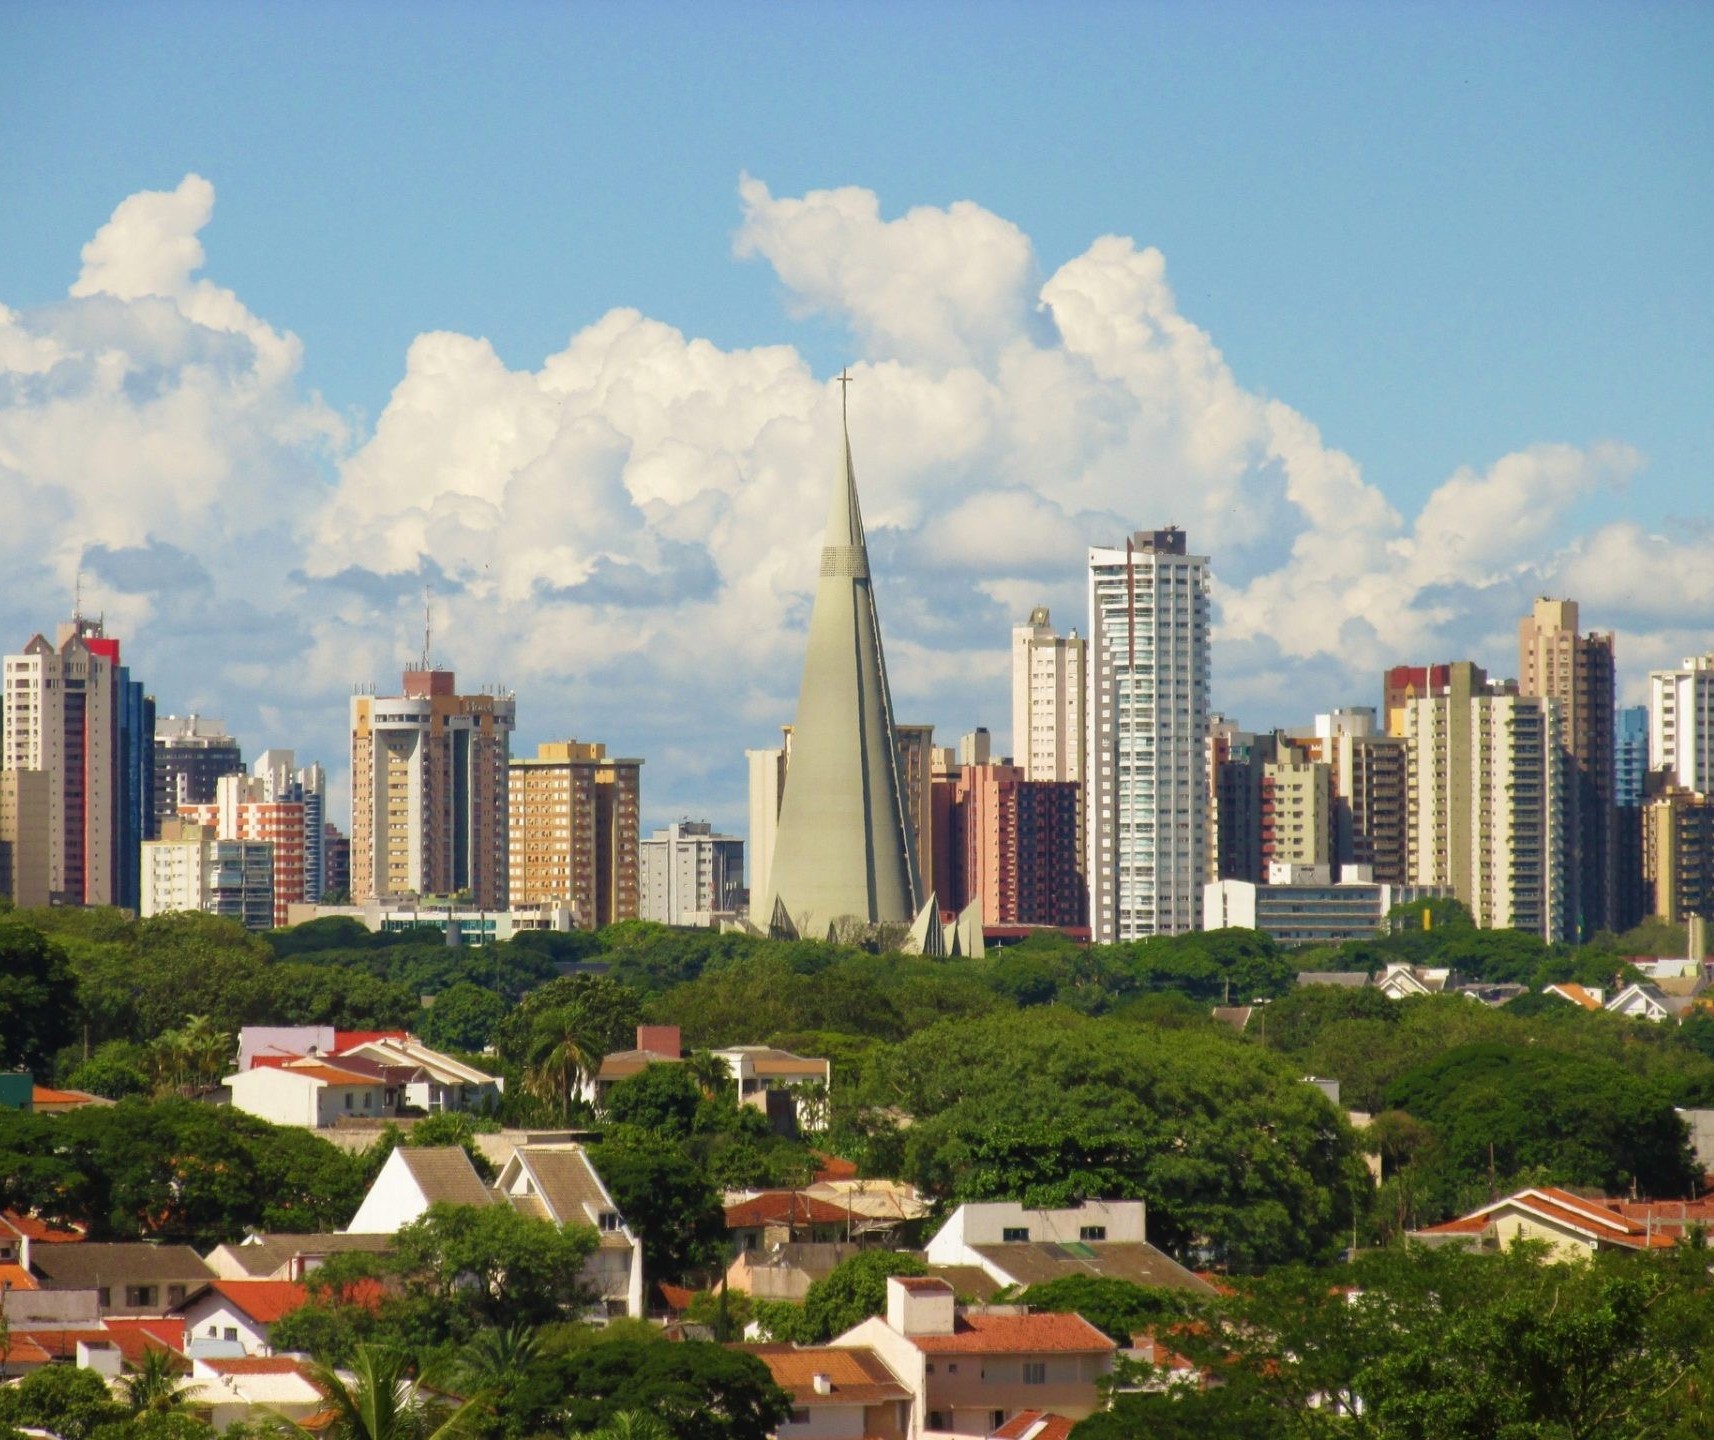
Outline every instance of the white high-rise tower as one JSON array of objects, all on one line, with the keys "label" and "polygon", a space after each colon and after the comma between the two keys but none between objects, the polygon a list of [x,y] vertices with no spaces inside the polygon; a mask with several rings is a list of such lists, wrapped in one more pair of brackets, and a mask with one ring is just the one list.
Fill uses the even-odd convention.
[{"label": "white high-rise tower", "polygon": [[1137,533],[1120,548],[1090,548],[1089,688],[1087,705],[1086,838],[1091,927],[1097,944],[1198,929],[1206,859],[1208,802],[1203,754],[1209,712],[1208,557],[1187,554],[1184,532],[1170,528]]}]

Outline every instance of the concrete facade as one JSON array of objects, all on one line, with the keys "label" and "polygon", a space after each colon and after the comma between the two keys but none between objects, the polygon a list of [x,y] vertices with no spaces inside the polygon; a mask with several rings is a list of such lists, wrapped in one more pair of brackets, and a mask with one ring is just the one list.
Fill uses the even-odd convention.
[{"label": "concrete facade", "polygon": [[1095,943],[1109,943],[1197,929],[1206,870],[1208,800],[1205,777],[1209,684],[1207,557],[1188,554],[1183,532],[1172,529],[1134,534],[1121,548],[1093,548],[1088,552],[1090,633],[1087,765],[1087,859],[1090,925]]},{"label": "concrete facade", "polygon": [[468,893],[475,905],[502,908],[507,904],[507,771],[511,733],[515,726],[515,699],[508,693],[457,694],[455,672],[425,667],[404,672],[402,696],[355,695],[351,702],[352,787],[351,888],[353,899]]},{"label": "concrete facade", "polygon": [[48,906],[51,897],[50,874],[51,826],[50,775],[41,770],[0,770],[0,895],[20,908]]},{"label": "concrete facade", "polygon": [[740,837],[715,834],[708,822],[679,821],[641,843],[640,919],[676,926],[709,925],[716,914],[734,912],[743,893],[744,843]]},{"label": "concrete facade", "polygon": [[539,744],[536,757],[511,760],[508,833],[512,897],[518,904],[570,904],[582,928],[593,929],[619,921],[639,918],[640,912],[640,759],[607,756],[605,744],[568,741]]}]

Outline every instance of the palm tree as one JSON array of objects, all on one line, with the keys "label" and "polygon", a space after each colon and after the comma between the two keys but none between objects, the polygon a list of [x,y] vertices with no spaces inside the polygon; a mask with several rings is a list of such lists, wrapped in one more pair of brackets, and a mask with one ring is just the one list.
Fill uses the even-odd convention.
[{"label": "palm tree", "polygon": [[356,1348],[350,1367],[350,1378],[328,1366],[306,1362],[305,1371],[322,1392],[333,1417],[330,1427],[314,1432],[282,1417],[276,1422],[285,1434],[301,1440],[456,1440],[470,1432],[478,1416],[470,1401],[456,1405],[428,1392],[412,1373],[412,1359],[401,1351],[381,1346],[361,1345]]},{"label": "palm tree", "polygon": [[180,1034],[185,1052],[186,1067],[193,1084],[206,1088],[218,1083],[222,1073],[231,1062],[233,1053],[233,1037],[228,1033],[217,1030],[208,1015],[188,1015]]},{"label": "palm tree", "polygon": [[557,1105],[561,1117],[568,1115],[578,1083],[591,1069],[591,1059],[598,1065],[600,1059],[582,1032],[575,1013],[549,1017],[550,1023],[540,1034],[524,1078],[524,1088],[530,1095],[546,1104]]},{"label": "palm tree", "polygon": [[542,1354],[538,1331],[528,1326],[518,1325],[504,1330],[490,1329],[482,1331],[465,1348],[453,1367],[454,1389],[489,1413],[503,1417],[509,1408],[514,1393]]},{"label": "palm tree", "polygon": [[649,1411],[630,1410],[617,1412],[602,1426],[594,1430],[574,1434],[570,1440],[673,1440],[673,1430],[656,1414]]},{"label": "palm tree", "polygon": [[712,1101],[728,1091],[732,1085],[731,1073],[725,1062],[706,1048],[694,1052],[682,1061],[686,1072],[699,1087],[705,1098]]},{"label": "palm tree", "polygon": [[167,1413],[179,1407],[184,1401],[185,1382],[174,1355],[168,1350],[151,1346],[145,1350],[135,1370],[121,1380],[128,1406],[134,1414]]}]

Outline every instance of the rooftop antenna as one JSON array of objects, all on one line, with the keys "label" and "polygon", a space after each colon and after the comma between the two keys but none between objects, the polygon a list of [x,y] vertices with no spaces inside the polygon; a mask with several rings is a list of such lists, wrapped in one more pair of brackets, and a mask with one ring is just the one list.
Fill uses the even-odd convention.
[{"label": "rooftop antenna", "polygon": [[74,601],[73,618],[74,624],[81,622],[82,617],[81,604],[82,574],[80,565],[76,572],[74,587]]},{"label": "rooftop antenna", "polygon": [[430,654],[432,634],[432,621],[431,614],[432,586],[424,585],[424,633],[421,669],[425,671],[430,669]]}]

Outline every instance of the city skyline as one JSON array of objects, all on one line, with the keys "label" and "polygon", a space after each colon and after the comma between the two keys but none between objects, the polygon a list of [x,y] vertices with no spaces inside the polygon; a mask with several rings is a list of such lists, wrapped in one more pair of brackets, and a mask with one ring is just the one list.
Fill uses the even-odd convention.
[{"label": "city skyline", "polygon": [[[0,22],[40,61],[3,105],[23,148],[74,173],[62,194],[15,166],[0,172],[0,200],[18,218],[0,289],[0,496],[15,519],[0,538],[0,609],[13,645],[61,618],[79,581],[167,712],[219,714],[248,747],[288,746],[329,766],[330,815],[346,813],[348,696],[389,680],[419,650],[423,589],[434,592],[436,660],[519,695],[519,746],[589,734],[650,761],[643,828],[691,815],[743,830],[746,749],[767,744],[794,712],[839,368],[852,362],[851,409],[898,712],[950,738],[981,725],[1007,733],[1010,632],[1039,604],[1081,626],[1083,553],[1143,528],[1180,524],[1212,560],[1212,708],[1253,728],[1306,723],[1315,709],[1373,702],[1385,666],[1464,658],[1509,674],[1517,620],[1537,594],[1578,598],[1589,627],[1616,631],[1621,704],[1645,698],[1647,677],[1714,641],[1714,592],[1695,564],[1709,529],[1707,295],[1692,262],[1710,207],[1710,107],[1691,83],[1705,17],[1570,15],[1551,54],[1520,9],[1468,17],[1455,48],[1429,24],[1385,16],[1328,52],[1307,14],[1258,32],[1189,15],[1109,16],[1155,94],[1115,88],[1100,25],[1069,25],[1065,51],[1040,51],[1042,87],[958,108],[936,94],[941,149],[904,161],[882,126],[780,137],[815,107],[798,81],[754,117],[727,106],[708,150],[673,148],[694,126],[693,39],[741,50],[720,20],[700,16],[647,80],[631,60],[555,99],[546,56],[577,22],[543,18],[544,57],[523,59],[515,13],[445,76],[446,95],[486,101],[473,139],[437,110],[405,130],[377,124],[466,20],[431,11],[388,73],[347,95],[345,61],[284,63],[262,88],[289,115],[346,123],[325,177],[271,137],[276,114],[216,64],[180,110],[154,106],[113,154],[73,163],[89,114],[52,133],[46,86],[86,95],[141,53],[150,82],[299,21],[191,23],[170,7],[93,39],[74,76],[64,18],[25,5]],[[654,140],[662,173],[629,179],[600,154],[598,203],[581,206],[579,158],[557,147],[523,178],[506,143],[552,126],[586,104],[592,137]],[[974,162],[981,121],[1094,140],[1086,168]],[[1265,66],[1234,113],[1208,31],[1254,60],[1272,39],[1345,98],[1318,100]],[[1353,75],[1401,44],[1423,65],[1396,80],[1397,115],[1373,110],[1366,158],[1328,143],[1369,92]],[[998,11],[947,84],[970,99],[981,64],[1031,39],[1017,12]],[[829,18],[811,7],[743,63],[756,78],[810,45]],[[853,38],[853,75],[875,79],[902,16],[882,9]],[[1093,65],[1110,128],[1094,130],[1064,81],[1070,64]],[[505,151],[495,176],[516,204],[469,205],[470,161]],[[374,54],[380,10],[350,18],[353,55]],[[676,183],[686,200],[670,227],[644,201]],[[481,92],[502,52],[515,62],[506,98]],[[664,98],[660,110],[618,103],[622,78]],[[629,20],[591,38],[616,57]],[[1290,168],[1295,142],[1320,168]],[[526,128],[519,95],[545,107]]]}]

